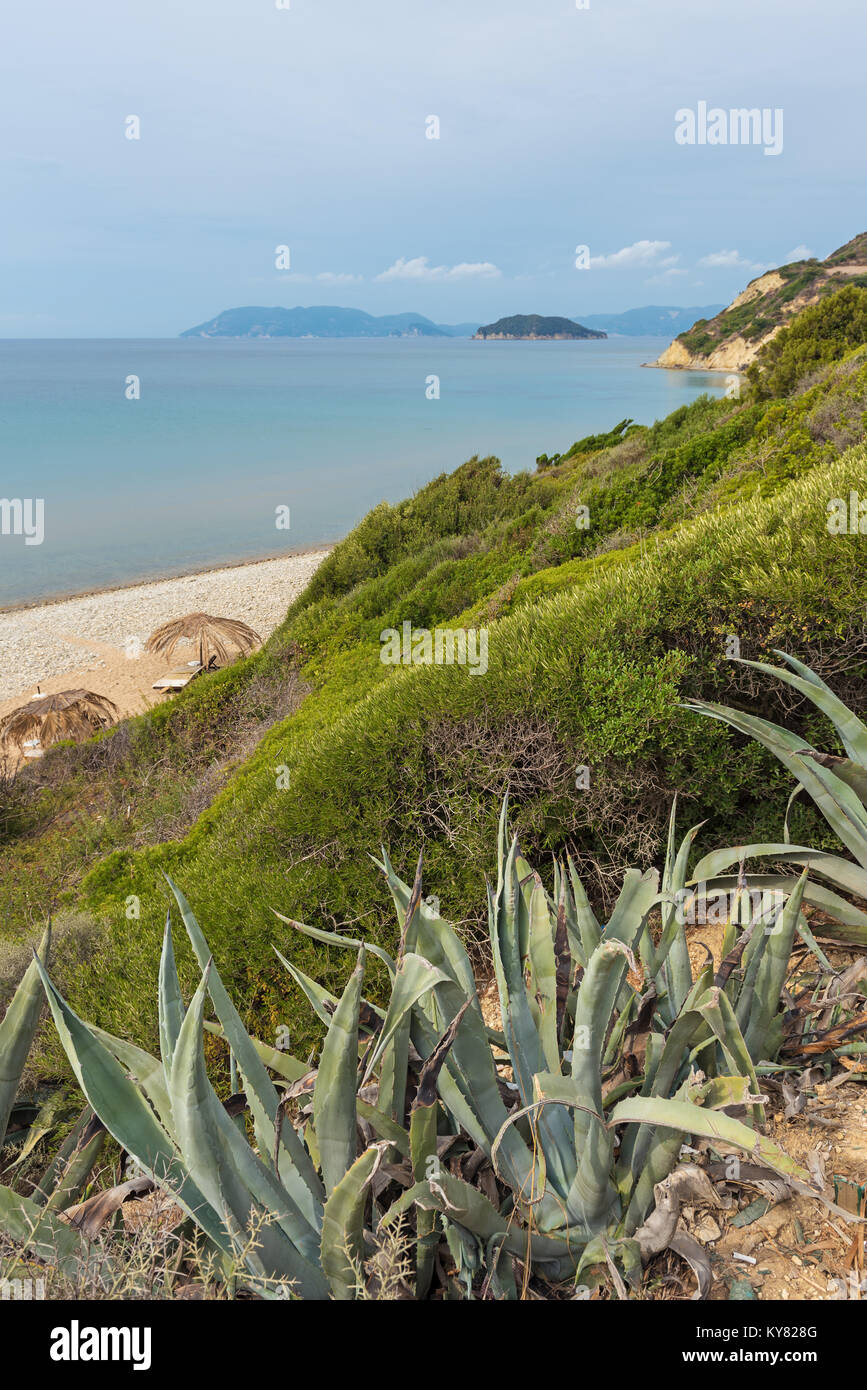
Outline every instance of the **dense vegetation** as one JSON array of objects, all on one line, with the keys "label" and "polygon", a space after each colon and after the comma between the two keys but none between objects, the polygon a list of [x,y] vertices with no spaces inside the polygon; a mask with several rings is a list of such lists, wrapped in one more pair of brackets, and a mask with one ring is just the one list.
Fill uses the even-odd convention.
[{"label": "dense vegetation", "polygon": [[480,338],[496,337],[521,339],[538,338],[599,339],[608,337],[605,332],[589,329],[564,317],[534,315],[516,315],[502,318],[496,322],[479,328],[476,336]]},{"label": "dense vegetation", "polygon": [[[861,299],[796,336],[762,361],[775,394],[762,380],[741,400],[703,398],[645,429],[623,421],[608,434],[577,442],[535,473],[504,474],[495,459],[474,458],[397,506],[380,505],[333,551],[262,652],[189,688],[173,703],[80,747],[59,748],[3,789],[0,811],[0,901],[7,943],[3,974],[15,978],[46,911],[60,907],[57,980],[89,1018],[144,1042],[167,900],[166,870],[196,904],[224,978],[247,1016],[266,1037],[288,1023],[294,1051],[302,1055],[314,1035],[269,948],[286,937],[272,911],[393,944],[395,930],[387,893],[367,855],[384,842],[405,877],[422,844],[430,881],[474,950],[485,918],[482,871],[489,872],[497,804],[507,784],[526,851],[539,860],[570,848],[596,899],[607,902],[625,864],[657,861],[674,790],[693,821],[708,820],[698,845],[778,838],[789,786],[786,775],[758,745],[731,757],[731,733],[679,708],[688,695],[744,704],[808,733],[819,717],[728,660],[733,636],[749,657],[782,647],[807,660],[862,712],[867,580],[859,536],[831,535],[825,525],[829,499],[867,491],[867,349],[851,345]],[[417,628],[484,626],[489,632],[489,672],[477,680],[459,666],[388,667],[380,661],[380,634],[407,621]],[[335,988],[347,969],[308,939],[293,945],[293,959]],[[790,819],[793,840],[834,843],[812,810],[796,801]],[[185,988],[194,976],[189,953],[178,961]],[[578,767],[589,769],[589,785],[575,789]],[[800,362],[811,375],[791,380]]]}]

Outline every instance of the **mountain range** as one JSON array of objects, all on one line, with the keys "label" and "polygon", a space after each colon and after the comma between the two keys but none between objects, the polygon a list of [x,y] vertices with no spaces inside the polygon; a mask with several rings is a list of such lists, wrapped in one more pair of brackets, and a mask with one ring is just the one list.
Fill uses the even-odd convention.
[{"label": "mountain range", "polygon": [[[420,314],[411,312],[377,317],[359,309],[331,306],[297,307],[293,308],[248,306],[225,310],[209,321],[185,330],[180,336],[184,338],[222,338],[245,339],[285,337],[294,338],[472,337],[482,331],[477,321],[453,325],[439,324]],[[580,324],[593,333],[627,336],[663,336],[673,331],[684,332],[698,320],[716,315],[723,306],[713,305],[700,308],[650,306],[613,314],[581,315]]]},{"label": "mountain range", "polygon": [[248,306],[224,310],[213,319],[183,332],[180,337],[225,338],[330,338],[435,337],[469,337],[477,330],[478,324],[439,325],[422,315],[411,312],[377,317],[359,309],[330,306],[297,307],[293,308]]}]

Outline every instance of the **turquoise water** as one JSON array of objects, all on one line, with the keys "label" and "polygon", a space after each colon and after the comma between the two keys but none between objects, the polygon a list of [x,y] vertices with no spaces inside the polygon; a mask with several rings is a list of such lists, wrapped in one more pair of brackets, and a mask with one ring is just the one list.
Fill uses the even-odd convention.
[{"label": "turquoise water", "polygon": [[[535,343],[411,340],[136,341],[0,341],[0,498],[44,499],[43,543],[27,545],[22,534],[0,534],[0,606],[293,550],[340,538],[380,499],[397,500],[476,453],[497,455],[509,471],[533,467],[538,454],[562,452],[578,437],[609,428],[626,415],[648,424],[705,391],[722,392],[725,376],[640,369],[667,345],[662,339]],[[129,376],[140,378],[140,399],[125,398]],[[290,528],[276,529],[277,508],[289,507]],[[439,399],[427,398],[431,376],[439,377]]]}]

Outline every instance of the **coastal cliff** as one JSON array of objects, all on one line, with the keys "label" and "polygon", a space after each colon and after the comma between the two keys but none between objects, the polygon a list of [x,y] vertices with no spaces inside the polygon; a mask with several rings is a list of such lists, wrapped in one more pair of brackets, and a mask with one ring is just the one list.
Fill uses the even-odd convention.
[{"label": "coastal cliff", "polygon": [[813,258],[794,262],[764,273],[752,281],[732,302],[730,306],[709,320],[698,320],[692,328],[678,336],[651,366],[698,370],[743,371],[754,361],[760,351],[797,313],[850,283],[867,288],[867,232],[856,237],[822,261]]}]

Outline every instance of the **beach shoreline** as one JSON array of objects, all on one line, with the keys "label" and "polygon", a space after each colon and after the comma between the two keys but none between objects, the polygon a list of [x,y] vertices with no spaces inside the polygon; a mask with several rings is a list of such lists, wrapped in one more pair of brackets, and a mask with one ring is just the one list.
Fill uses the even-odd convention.
[{"label": "beach shoreline", "polygon": [[155,584],[166,583],[199,575],[216,574],[282,560],[287,560],[319,553],[328,554],[338,542],[322,542],[290,550],[223,562],[216,562],[206,566],[196,565],[140,577],[123,582],[68,591],[60,591],[0,604],[0,618],[7,614],[49,607],[81,599],[85,599],[122,592]]},{"label": "beach shoreline", "polygon": [[122,719],[163,702],[165,697],[152,689],[153,681],[186,661],[183,647],[170,661],[142,650],[148,637],[160,624],[195,610],[245,621],[266,641],[333,547],[320,546],[265,559],[203,569],[0,610],[0,718],[28,699],[38,687],[43,695],[81,686],[112,699]]}]

